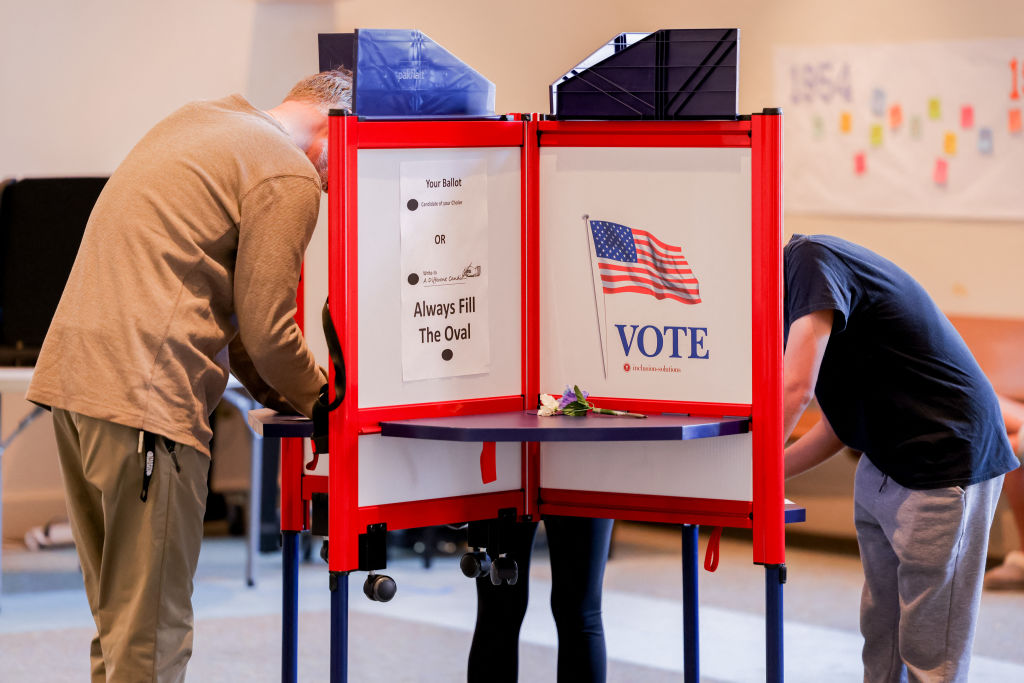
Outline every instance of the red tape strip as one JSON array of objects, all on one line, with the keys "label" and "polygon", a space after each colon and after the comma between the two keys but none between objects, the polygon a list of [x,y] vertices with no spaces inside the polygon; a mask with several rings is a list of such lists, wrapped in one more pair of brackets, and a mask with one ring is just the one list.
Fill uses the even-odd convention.
[{"label": "red tape strip", "polygon": [[480,466],[482,482],[487,485],[497,480],[496,461],[496,447],[495,442],[484,442],[480,456]]},{"label": "red tape strip", "polygon": [[723,528],[720,525],[713,528],[709,538],[705,558],[704,567],[706,571],[713,572],[717,569],[719,558],[720,540]]}]

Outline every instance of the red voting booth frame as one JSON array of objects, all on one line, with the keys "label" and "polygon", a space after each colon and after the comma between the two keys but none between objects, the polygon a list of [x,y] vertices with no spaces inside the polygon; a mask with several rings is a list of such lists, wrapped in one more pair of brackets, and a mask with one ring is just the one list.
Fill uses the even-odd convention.
[{"label": "red voting booth frame", "polygon": [[[329,477],[305,475],[302,439],[282,440],[281,523],[285,535],[310,529],[310,501],[315,493],[328,493],[329,565],[334,588],[339,577],[359,568],[359,538],[373,524],[392,530],[498,518],[499,511],[514,508],[520,518],[538,519],[543,513],[694,525],[691,544],[696,544],[696,525],[753,529],[753,561],[768,568],[768,610],[777,609],[779,624],[774,637],[769,626],[768,679],[781,680],[781,588],[776,595],[771,583],[785,581],[782,395],[782,195],[781,190],[782,116],[776,109],[734,121],[599,122],[539,120],[538,116],[468,121],[369,121],[335,111],[330,118],[329,205],[329,302],[346,366],[346,393],[342,404],[330,416]],[[752,501],[731,501],[617,493],[544,489],[539,482],[541,448],[536,442],[521,445],[521,488],[517,490],[360,507],[358,443],[360,435],[379,433],[381,421],[519,411],[535,407],[540,388],[540,211],[539,148],[554,147],[750,148],[751,152],[752,402],[748,404],[677,402],[625,397],[593,397],[601,407],[698,415],[749,417],[752,440]],[[521,395],[359,409],[359,381],[373,381],[359,376],[358,319],[358,151],[370,149],[519,148],[521,154]],[[347,624],[332,618],[332,681],[347,678]],[[687,680],[696,680],[697,672],[686,663]]]}]

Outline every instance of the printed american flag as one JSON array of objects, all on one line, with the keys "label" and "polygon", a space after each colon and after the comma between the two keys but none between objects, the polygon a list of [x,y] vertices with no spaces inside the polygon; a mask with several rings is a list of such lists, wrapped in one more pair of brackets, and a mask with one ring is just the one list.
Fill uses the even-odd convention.
[{"label": "printed american flag", "polygon": [[680,248],[660,241],[647,231],[635,229],[609,221],[591,220],[590,225],[604,293],[632,292],[650,295],[658,299],[673,299],[686,304],[700,304],[699,284]]}]

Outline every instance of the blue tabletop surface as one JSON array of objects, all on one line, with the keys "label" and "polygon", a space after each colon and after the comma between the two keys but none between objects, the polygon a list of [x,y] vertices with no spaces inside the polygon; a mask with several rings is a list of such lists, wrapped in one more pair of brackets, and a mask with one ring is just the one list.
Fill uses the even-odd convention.
[{"label": "blue tabletop surface", "polygon": [[[382,436],[439,440],[475,442],[613,441],[641,441],[684,440],[745,433],[749,431],[749,418],[670,415],[651,415],[644,419],[601,415],[540,417],[533,411],[387,421],[381,423]],[[268,408],[249,412],[249,424],[258,435],[272,437],[308,437],[312,435],[312,422],[304,416],[279,414]]]},{"label": "blue tabletop surface", "polygon": [[564,416],[540,417],[533,411],[389,421],[381,423],[382,436],[455,441],[535,442],[554,441],[638,441],[683,440],[744,433],[749,432],[749,419],[744,417],[696,417],[677,415],[652,415],[644,419],[589,414],[585,417],[572,417]]},{"label": "blue tabletop surface", "polygon": [[[504,413],[381,422],[382,434],[386,436],[440,440],[477,442],[490,441],[636,441],[681,440],[745,433],[749,432],[749,417],[696,417],[676,415],[651,415],[645,419],[592,415],[585,417],[538,417],[535,412]],[[268,437],[311,437],[313,429],[312,421],[302,416],[279,414],[269,408],[249,411],[249,423],[256,433]],[[804,507],[786,501],[785,523],[801,522],[806,519]]]}]

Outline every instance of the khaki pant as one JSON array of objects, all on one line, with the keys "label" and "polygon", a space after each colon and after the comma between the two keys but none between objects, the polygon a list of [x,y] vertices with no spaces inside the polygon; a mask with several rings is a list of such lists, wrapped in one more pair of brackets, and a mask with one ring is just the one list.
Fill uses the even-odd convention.
[{"label": "khaki pant", "polygon": [[88,601],[98,630],[91,647],[92,682],[182,681],[192,649],[193,616],[191,596],[202,536],[209,457],[190,447],[175,445],[173,458],[162,437],[158,437],[153,471],[146,502],[141,501],[145,456],[139,453],[139,430],[54,408],[53,415],[71,525],[81,563]]}]

